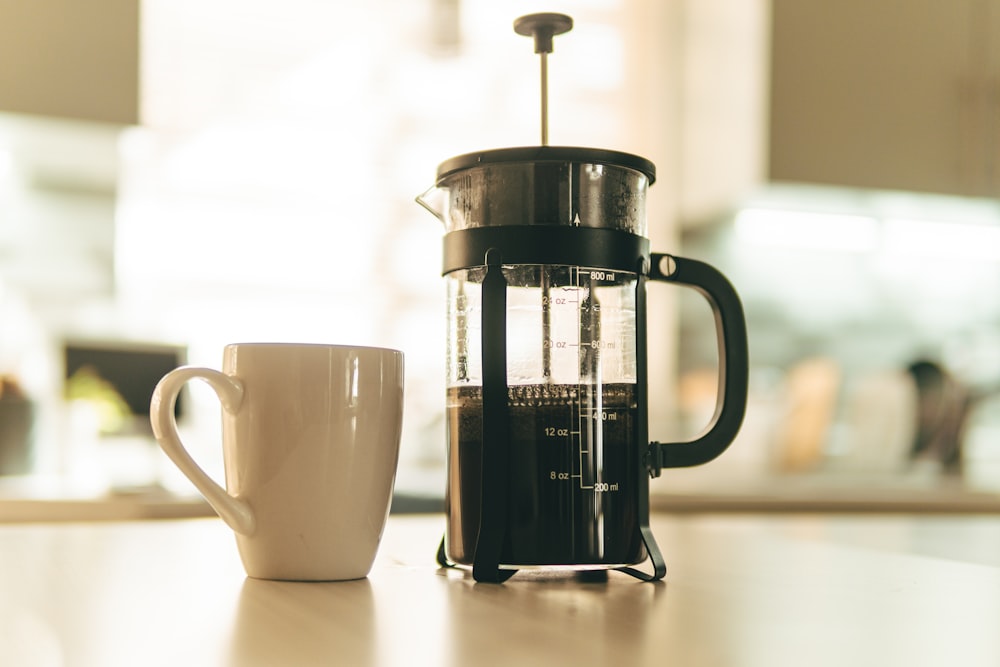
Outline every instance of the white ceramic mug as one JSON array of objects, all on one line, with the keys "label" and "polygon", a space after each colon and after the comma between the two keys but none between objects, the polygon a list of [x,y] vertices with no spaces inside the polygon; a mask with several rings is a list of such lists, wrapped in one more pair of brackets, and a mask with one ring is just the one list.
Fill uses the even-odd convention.
[{"label": "white ceramic mug", "polygon": [[[296,580],[344,580],[364,577],[370,571],[388,514],[397,465],[403,412],[403,355],[401,351],[370,347],[301,344],[256,343],[227,345],[224,350],[222,372],[202,367],[179,367],[162,378],[151,397],[151,425],[161,447],[236,534],[239,551],[247,574],[253,578]],[[212,386],[223,407],[223,453],[227,490],[211,479],[191,457],[178,436],[173,406],[184,384],[197,377]]]}]

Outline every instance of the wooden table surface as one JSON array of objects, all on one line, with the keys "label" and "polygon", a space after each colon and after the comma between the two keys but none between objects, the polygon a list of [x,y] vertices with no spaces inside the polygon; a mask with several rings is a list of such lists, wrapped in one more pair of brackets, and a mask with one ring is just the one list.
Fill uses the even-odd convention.
[{"label": "wooden table surface", "polygon": [[614,572],[602,583],[583,583],[572,576],[519,574],[503,585],[476,584],[465,572],[440,570],[432,560],[444,522],[437,516],[391,516],[375,567],[367,580],[314,584],[250,580],[244,576],[231,532],[217,519],[0,525],[0,665],[15,667],[193,665],[536,665],[823,666],[1000,666],[1000,516],[687,515],[656,515],[653,526],[669,566],[666,580],[648,585]]}]

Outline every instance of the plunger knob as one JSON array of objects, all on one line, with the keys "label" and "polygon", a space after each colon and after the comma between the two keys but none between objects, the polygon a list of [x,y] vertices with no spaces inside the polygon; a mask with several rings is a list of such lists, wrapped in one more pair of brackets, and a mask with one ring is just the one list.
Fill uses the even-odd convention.
[{"label": "plunger knob", "polygon": [[573,19],[565,14],[551,13],[538,13],[520,17],[513,22],[514,29],[517,34],[534,37],[535,53],[551,53],[553,49],[553,36],[569,32],[573,26]]}]

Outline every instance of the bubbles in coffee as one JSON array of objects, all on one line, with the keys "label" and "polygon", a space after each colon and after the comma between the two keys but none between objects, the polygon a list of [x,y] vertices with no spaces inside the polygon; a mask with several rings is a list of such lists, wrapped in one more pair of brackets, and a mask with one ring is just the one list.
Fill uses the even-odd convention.
[{"label": "bubbles in coffee", "polygon": [[[508,387],[510,467],[507,535],[500,562],[510,566],[555,565],[593,566],[635,564],[646,558],[638,526],[638,450],[635,441],[636,404],[633,383],[597,385],[539,384]],[[481,506],[483,419],[482,388],[477,386],[449,387],[447,407],[449,447],[448,523],[447,546],[449,557],[457,563],[472,564],[478,531]]]}]

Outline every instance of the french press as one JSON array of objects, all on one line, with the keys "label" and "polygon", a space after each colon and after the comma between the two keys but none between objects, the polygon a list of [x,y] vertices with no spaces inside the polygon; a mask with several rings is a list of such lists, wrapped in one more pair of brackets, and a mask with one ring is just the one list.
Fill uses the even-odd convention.
[{"label": "french press", "polygon": [[[699,465],[721,455],[738,433],[746,407],[748,372],[746,328],[739,296],[722,273],[700,261],[650,252],[646,231],[645,191],[655,180],[655,165],[642,157],[607,149],[547,146],[546,55],[552,51],[552,37],[572,29],[572,19],[562,14],[534,14],[514,21],[517,33],[533,37],[542,61],[542,145],[475,152],[451,158],[439,165],[435,186],[417,200],[445,223],[443,272],[447,285],[447,529],[437,556],[441,566],[470,565],[476,581],[503,582],[521,568],[618,569],[648,581],[663,578],[666,568],[649,526],[648,484],[663,468]],[[714,419],[703,435],[690,442],[665,444],[648,440],[646,284],[650,280],[671,282],[700,290],[713,308],[719,342],[719,394]],[[653,572],[635,567],[649,560]]]}]

